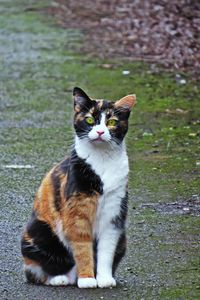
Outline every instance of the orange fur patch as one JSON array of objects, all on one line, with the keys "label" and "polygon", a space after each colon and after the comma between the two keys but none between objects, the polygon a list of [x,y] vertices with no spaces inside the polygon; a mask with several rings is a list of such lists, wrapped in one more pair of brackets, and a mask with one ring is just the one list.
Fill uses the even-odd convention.
[{"label": "orange fur patch", "polygon": [[56,167],[54,167],[45,177],[43,180],[41,185],[36,195],[34,203],[34,211],[36,211],[38,219],[45,222],[49,224],[52,229],[55,230],[55,220],[60,217],[58,212],[55,207],[54,188],[51,176],[54,171]]},{"label": "orange fur patch", "polygon": [[69,199],[67,201],[65,207],[63,211],[63,228],[69,240],[72,247],[74,256],[76,263],[79,277],[94,277],[93,247],[92,244],[93,237],[92,234],[92,225],[94,221],[96,214],[97,206],[99,194],[97,193],[90,197],[84,194],[74,195]]},{"label": "orange fur patch", "polygon": [[30,237],[27,231],[26,230],[23,234],[23,239],[27,242],[32,245],[34,243],[32,238]]},{"label": "orange fur patch", "polygon": [[75,122],[80,122],[84,120],[85,119],[85,115],[84,117],[81,113],[79,115],[78,113],[75,117]]},{"label": "orange fur patch", "polygon": [[92,237],[92,225],[94,221],[96,215],[97,205],[99,196],[98,192],[92,196],[88,196],[84,194],[80,194],[74,195],[69,199],[65,202],[65,206],[62,211],[63,226],[64,226],[67,235],[70,240],[77,241],[90,241]]},{"label": "orange fur patch", "polygon": [[73,250],[73,254],[76,262],[77,270],[78,277],[84,278],[83,277],[87,278],[90,277],[94,277],[94,270],[93,251],[93,245],[92,241],[90,242],[85,242],[71,242],[71,245]]},{"label": "orange fur patch", "polygon": [[39,266],[39,264],[33,260],[26,257],[23,257],[25,265],[28,265],[26,266],[30,265],[35,266]]}]

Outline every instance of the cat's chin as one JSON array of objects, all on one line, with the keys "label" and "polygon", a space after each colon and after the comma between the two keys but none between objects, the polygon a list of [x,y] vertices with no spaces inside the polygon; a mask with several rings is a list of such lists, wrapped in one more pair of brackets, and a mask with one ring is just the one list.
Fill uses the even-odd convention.
[{"label": "cat's chin", "polygon": [[100,138],[95,139],[91,140],[92,142],[97,143],[105,143],[106,141]]}]

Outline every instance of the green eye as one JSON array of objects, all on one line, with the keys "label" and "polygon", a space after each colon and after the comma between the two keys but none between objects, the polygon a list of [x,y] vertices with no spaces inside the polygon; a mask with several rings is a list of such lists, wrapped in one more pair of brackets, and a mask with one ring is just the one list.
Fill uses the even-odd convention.
[{"label": "green eye", "polygon": [[94,125],[95,122],[93,117],[86,117],[85,119],[86,123],[90,125]]},{"label": "green eye", "polygon": [[107,121],[107,125],[110,126],[116,126],[117,122],[117,120],[115,119],[110,119]]}]

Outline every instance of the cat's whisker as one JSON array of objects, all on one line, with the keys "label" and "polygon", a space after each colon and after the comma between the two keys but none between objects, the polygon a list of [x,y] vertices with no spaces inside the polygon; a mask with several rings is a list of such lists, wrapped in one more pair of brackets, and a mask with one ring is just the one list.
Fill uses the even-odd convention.
[{"label": "cat's whisker", "polygon": [[112,139],[115,143],[116,144],[119,146],[121,143],[120,142],[117,138],[113,137],[112,138]]},{"label": "cat's whisker", "polygon": [[112,150],[114,151],[115,150],[114,146],[112,142],[112,140],[111,140],[108,142],[111,149]]}]

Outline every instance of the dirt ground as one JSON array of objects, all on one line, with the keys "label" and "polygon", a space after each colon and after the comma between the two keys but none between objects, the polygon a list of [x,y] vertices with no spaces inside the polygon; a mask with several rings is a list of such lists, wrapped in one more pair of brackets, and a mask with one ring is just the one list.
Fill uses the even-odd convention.
[{"label": "dirt ground", "polygon": [[103,0],[99,1],[87,0],[83,1],[63,0],[56,0],[48,11],[56,17],[57,23],[66,28],[81,28],[86,35],[80,50],[102,58],[112,58],[114,57],[132,60],[140,60],[153,62],[174,70],[189,70],[196,74],[199,74],[200,64],[200,2],[197,0],[183,0],[169,1],[165,0],[161,1],[156,0],[146,1],[117,0],[111,1],[107,1]]}]

